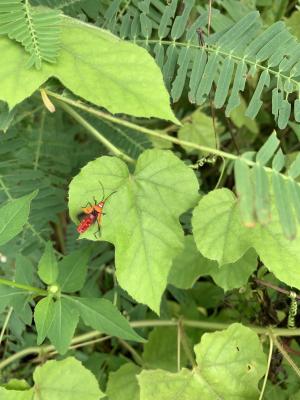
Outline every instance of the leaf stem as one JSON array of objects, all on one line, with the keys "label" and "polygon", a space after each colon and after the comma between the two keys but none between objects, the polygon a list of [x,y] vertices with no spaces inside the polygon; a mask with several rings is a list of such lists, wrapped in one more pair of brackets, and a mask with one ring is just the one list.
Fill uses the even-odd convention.
[{"label": "leaf stem", "polygon": [[4,321],[0,335],[0,345],[1,345],[5,332],[6,329],[10,319],[13,309],[13,307],[9,307],[7,314]]},{"label": "leaf stem", "polygon": [[178,321],[178,328],[180,332],[180,338],[183,349],[187,357],[187,358],[190,362],[192,367],[195,368],[197,365],[195,361],[195,357],[189,346],[188,342],[184,329],[184,322],[182,318],[181,317]]},{"label": "leaf stem", "polygon": [[64,110],[90,133],[110,151],[117,156],[122,158],[126,161],[131,163],[135,162],[134,160],[115,146],[107,139],[93,126],[85,119],[71,107],[65,102],[58,100],[57,101],[57,102],[61,107]]},{"label": "leaf stem", "polygon": [[[39,346],[26,348],[14,354],[1,362],[0,363],[0,370],[4,368],[8,365],[19,359],[27,356],[31,354],[38,354],[38,355],[52,352],[56,350],[52,344],[47,346]],[[300,329],[271,328],[265,327],[247,326],[258,334],[272,335],[273,341],[275,345],[274,337],[279,336],[300,336]],[[222,330],[227,328],[234,322],[226,323],[218,323],[206,321],[182,320],[182,325],[209,330]],[[130,323],[132,328],[137,328],[161,326],[178,326],[178,320],[173,319],[171,320],[148,320],[134,321]],[[90,331],[90,332],[74,337],[71,342],[70,347],[71,347],[78,343],[87,342],[104,334],[98,331]],[[284,349],[282,350],[286,353]]]},{"label": "leaf stem", "polygon": [[38,295],[42,296],[46,296],[48,295],[48,291],[46,290],[31,286],[25,284],[17,283],[17,282],[2,278],[0,278],[0,284],[20,289],[23,289],[29,292],[35,293]]},{"label": "leaf stem", "polygon": [[270,333],[270,337],[271,335],[273,341],[275,345],[278,349],[287,362],[289,363],[292,368],[298,376],[300,379],[300,370],[293,360],[285,350],[280,342],[274,335],[271,331]]},{"label": "leaf stem", "polygon": [[262,400],[264,395],[265,390],[267,383],[268,377],[272,359],[273,349],[274,344],[273,339],[271,334],[269,334],[269,344],[270,344],[269,348],[269,352],[267,365],[266,372],[264,378],[263,385],[260,393],[259,400]]}]

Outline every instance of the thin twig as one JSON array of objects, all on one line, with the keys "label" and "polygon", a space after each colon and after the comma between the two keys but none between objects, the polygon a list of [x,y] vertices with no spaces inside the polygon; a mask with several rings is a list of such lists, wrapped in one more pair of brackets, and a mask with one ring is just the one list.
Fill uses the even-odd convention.
[{"label": "thin twig", "polygon": [[[288,296],[289,296],[291,291],[289,290],[284,289],[277,286],[268,282],[260,280],[261,279],[254,278],[254,281],[258,284],[262,286],[264,286],[272,289],[276,291],[287,295]],[[300,300],[300,295],[296,295],[296,299]]]}]

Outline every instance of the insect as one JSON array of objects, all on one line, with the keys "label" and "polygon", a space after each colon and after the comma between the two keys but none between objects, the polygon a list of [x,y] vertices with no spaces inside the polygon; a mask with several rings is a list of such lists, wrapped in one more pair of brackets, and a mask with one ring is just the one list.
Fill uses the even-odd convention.
[{"label": "insect", "polygon": [[86,216],[82,219],[80,223],[77,227],[77,231],[81,234],[85,232],[96,222],[97,222],[98,226],[98,230],[93,234],[96,235],[100,230],[101,223],[102,219],[103,214],[104,216],[103,210],[105,203],[109,197],[115,193],[117,193],[115,191],[111,193],[105,198],[104,197],[104,188],[101,182],[99,182],[102,188],[102,200],[98,203],[94,196],[94,205],[90,202],[88,202],[86,206],[82,208],[82,214],[86,214]]}]

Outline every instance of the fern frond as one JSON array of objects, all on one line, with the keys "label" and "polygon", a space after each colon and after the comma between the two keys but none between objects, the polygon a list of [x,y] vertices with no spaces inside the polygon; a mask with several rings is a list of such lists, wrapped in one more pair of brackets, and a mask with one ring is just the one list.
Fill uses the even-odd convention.
[{"label": "fern frond", "polygon": [[60,46],[60,40],[59,36],[60,30],[60,15],[59,11],[53,10],[49,10],[45,11],[31,7],[28,0],[5,0],[0,5],[0,34],[8,35],[9,38],[15,40],[20,43],[30,55],[27,65],[28,69],[33,66],[40,70],[43,61],[55,64]]},{"label": "fern frond", "polygon": [[[297,226],[300,221],[300,185],[296,180],[300,175],[300,156],[287,168],[285,158],[280,147],[280,143],[274,132],[262,147],[257,153],[246,154],[236,160],[234,165],[236,188],[239,200],[241,215],[244,224],[249,227],[253,226],[258,222],[264,225],[268,223],[271,219],[271,199],[274,198],[275,205],[277,210],[284,235],[290,239],[295,238],[297,233]],[[272,159],[272,167],[266,167]],[[286,166],[286,172],[282,173]]]}]

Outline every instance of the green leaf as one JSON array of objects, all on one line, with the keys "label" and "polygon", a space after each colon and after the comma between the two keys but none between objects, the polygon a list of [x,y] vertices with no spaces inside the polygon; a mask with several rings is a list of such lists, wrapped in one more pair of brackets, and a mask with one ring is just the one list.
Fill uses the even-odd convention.
[{"label": "green leaf", "polygon": [[251,274],[257,267],[257,256],[254,250],[250,249],[247,253],[234,263],[226,264],[219,267],[217,262],[213,261],[202,256],[202,255],[197,249],[192,235],[190,235],[185,237],[185,246],[182,252],[175,258],[168,280],[170,284],[182,289],[188,289],[193,287],[198,278],[208,275],[212,277],[216,284],[226,291],[241,287],[246,284]]},{"label": "green leaf", "polygon": [[240,288],[246,284],[248,280],[252,273],[256,270],[257,266],[257,256],[256,252],[252,249],[250,249],[237,261],[235,263],[223,265],[220,267],[216,264],[214,270],[210,272],[210,274],[217,285],[221,287],[225,291],[231,290],[236,288]]},{"label": "green leaf", "polygon": [[44,252],[39,262],[38,269],[38,274],[41,280],[47,284],[50,285],[56,282],[56,281],[58,274],[58,269],[56,257],[53,248],[52,244],[50,241],[46,244]]},{"label": "green leaf", "polygon": [[127,363],[120,368],[115,372],[110,372],[108,381],[106,393],[109,399],[110,400],[140,400],[139,389],[138,381],[136,375],[140,373],[141,369],[137,366],[131,363]]},{"label": "green leaf", "polygon": [[6,306],[11,305],[12,305],[12,303],[16,304],[15,302],[20,298],[21,298],[20,302],[23,302],[27,295],[28,297],[28,291],[19,289],[0,284],[0,313],[4,310]]},{"label": "green leaf", "polygon": [[[212,118],[209,117],[198,109],[192,115],[191,122],[186,123],[179,129],[178,136],[180,140],[187,141],[210,147],[215,147],[216,143],[215,135]],[[188,152],[195,152],[195,150],[191,150],[190,147],[181,146]],[[200,154],[204,154],[201,151]]]},{"label": "green leaf", "polygon": [[109,301],[105,299],[93,298],[72,297],[68,297],[64,300],[77,310],[86,325],[109,335],[120,337],[128,340],[141,341],[145,340],[137,334],[130,326],[128,321],[121,314],[115,306]]},{"label": "green leaf", "polygon": [[294,213],[292,207],[291,197],[288,182],[279,174],[275,172],[272,176],[273,189],[274,193],[275,201],[279,215],[284,234],[289,239],[293,239],[296,237],[297,231],[296,221],[294,217]]},{"label": "green leaf", "polygon": [[263,166],[267,164],[268,162],[272,157],[280,144],[280,142],[278,138],[277,137],[276,132],[273,132],[269,137],[262,147],[258,151],[256,156],[256,160],[259,164]]},{"label": "green leaf", "polygon": [[[170,108],[169,96],[164,86],[162,76],[158,67],[147,51],[136,45],[122,41],[109,32],[70,18],[64,17],[62,21],[61,34],[61,49],[58,62],[52,65],[44,63],[43,68],[39,70],[29,70],[25,67],[27,56],[21,47],[4,37],[0,37],[0,53],[7,62],[0,65],[0,74],[2,78],[0,98],[8,103],[11,108],[29,96],[51,77],[56,77],[65,86],[75,94],[96,105],[104,107],[112,113],[124,113],[137,116],[149,117],[153,116],[178,122]],[[18,79],[16,79],[15,69],[18,64]]]},{"label": "green leaf", "polygon": [[26,257],[20,254],[19,253],[16,257],[16,261],[15,280],[16,282],[31,286],[34,282],[34,269],[33,265],[30,260]]},{"label": "green leaf", "polygon": [[238,209],[236,199],[233,193],[227,189],[219,189],[211,192],[202,198],[193,213],[192,223],[195,241],[198,249],[204,257],[217,261],[219,265],[236,262],[251,246],[248,239],[248,233],[241,223]]},{"label": "green leaf", "polygon": [[[69,201],[70,217],[77,222],[77,216],[82,206],[93,199],[93,195],[97,200],[101,191],[99,180],[103,184],[106,196],[114,191],[117,191],[105,204],[101,232],[102,238],[109,241],[115,245],[116,253],[116,271],[119,284],[132,296],[138,301],[145,303],[158,313],[162,294],[166,286],[167,278],[173,259],[182,247],[183,232],[178,219],[181,214],[194,205],[198,197],[197,191],[198,183],[193,171],[169,151],[155,150],[148,150],[139,157],[134,174],[130,174],[125,164],[119,159],[108,157],[102,157],[86,165],[70,184]],[[80,236],[95,240],[92,228],[86,233]]]},{"label": "green leaf", "polygon": [[271,216],[271,212],[270,208],[271,206],[270,201],[268,176],[266,170],[260,165],[256,164],[253,168],[254,169],[255,183],[255,208],[257,216],[258,221],[262,224],[267,224],[270,220]]},{"label": "green leaf", "polygon": [[37,331],[38,335],[37,340],[37,344],[40,345],[44,341],[47,336],[54,317],[55,312],[54,307],[54,302],[51,296],[48,296],[39,301],[36,305],[34,311],[34,318]]},{"label": "green leaf", "polygon": [[55,302],[51,308],[50,312],[54,314],[52,320],[50,327],[48,329],[48,333],[47,335],[59,353],[63,355],[67,351],[74,334],[79,318],[79,313],[77,309],[65,298],[58,298]]},{"label": "green leaf", "polygon": [[[177,327],[155,327],[151,332],[148,338],[148,342],[144,346],[143,358],[145,362],[145,366],[149,369],[154,369],[159,368],[167,370],[173,372],[177,372],[177,351],[178,331]],[[186,363],[186,357],[182,348],[181,350],[181,366],[184,366]]]},{"label": "green leaf", "polygon": [[87,369],[83,367],[81,363],[74,358],[70,357],[60,361],[49,361],[40,367],[36,368],[33,376],[35,384],[34,387],[35,397],[46,400],[97,400],[104,397],[104,395],[99,388],[98,382],[93,374]]},{"label": "green leaf", "polygon": [[184,239],[184,247],[180,253],[174,258],[173,264],[168,277],[168,283],[173,285],[179,288],[186,289],[191,288],[199,277],[203,275],[207,275],[214,270],[214,262],[203,257],[201,253],[197,250],[193,235],[187,235]]},{"label": "green leaf", "polygon": [[34,393],[33,389],[24,391],[10,390],[5,389],[0,387],[0,399],[3,400],[32,400],[33,398]]},{"label": "green leaf", "polygon": [[88,265],[87,265],[90,255],[90,248],[86,248],[85,250],[80,250],[73,252],[67,256],[64,257],[58,264],[58,271],[57,284],[59,285],[62,292],[74,292],[80,290],[83,286],[86,278],[87,270]]},{"label": "green leaf", "polygon": [[32,193],[14,200],[11,200],[6,204],[0,208],[0,244],[1,246],[12,239],[19,233],[20,233],[23,227],[26,223],[28,219],[29,215],[31,201],[34,199],[37,194],[36,191]]},{"label": "green leaf", "polygon": [[252,179],[252,175],[251,171],[246,162],[242,159],[237,159],[234,163],[234,169],[235,177],[236,189],[238,196],[241,215],[242,220],[245,226],[250,227],[255,226],[255,218],[254,195],[254,191]]},{"label": "green leaf", "polygon": [[42,61],[46,61],[52,63],[56,62],[60,45],[59,40],[60,12],[57,10],[42,9],[31,7],[28,1],[15,0],[6,2],[0,10],[0,34],[7,34],[10,39],[13,39],[22,44],[27,52],[30,53],[30,57],[25,67],[30,67],[34,64],[36,68],[40,69],[42,65]]},{"label": "green leaf", "polygon": [[248,328],[238,324],[233,324],[226,330],[222,332],[207,333],[202,336],[201,343],[194,347],[198,366],[191,371],[183,368],[179,373],[171,373],[161,370],[143,371],[138,377],[141,393],[140,400],[172,400],[176,398],[183,400],[197,400],[201,398],[208,400],[252,399],[259,398],[258,383],[264,374],[266,367],[266,357],[256,334]]},{"label": "green leaf", "polygon": [[262,262],[279,279],[289,285],[300,289],[300,278],[298,272],[298,266],[300,263],[300,240],[299,236],[295,239],[291,241],[282,235],[282,230],[278,215],[275,211],[275,205],[273,201],[271,212],[273,216],[272,221],[266,225],[258,225],[254,228],[249,229],[242,225],[237,208],[237,202],[235,197],[232,192],[227,189],[220,189],[211,192],[202,198],[199,203],[194,212],[193,221],[194,236],[197,247],[204,256],[210,259],[218,261],[219,265],[227,263],[232,263],[239,259],[251,246],[255,249]]}]

